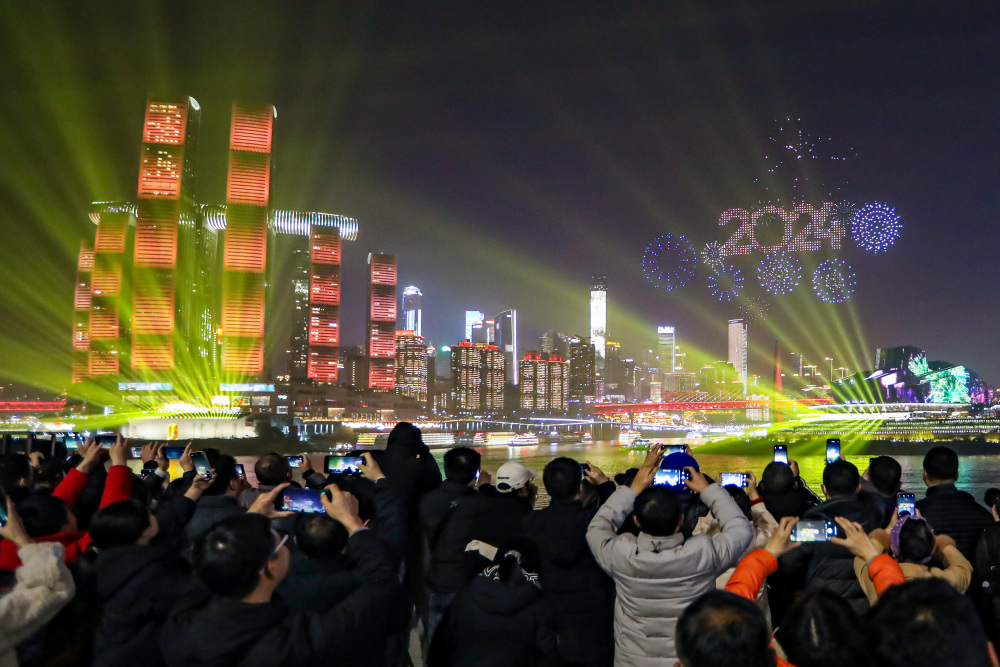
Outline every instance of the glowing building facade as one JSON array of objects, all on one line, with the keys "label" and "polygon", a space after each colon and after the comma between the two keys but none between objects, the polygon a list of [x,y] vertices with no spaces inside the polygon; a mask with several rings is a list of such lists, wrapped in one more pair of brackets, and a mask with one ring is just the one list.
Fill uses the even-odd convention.
[{"label": "glowing building facade", "polygon": [[395,344],[396,348],[395,367],[395,388],[398,395],[411,398],[421,403],[426,403],[428,396],[428,350],[423,337],[410,330],[396,331]]},{"label": "glowing building facade", "polygon": [[520,406],[522,410],[553,412],[566,412],[569,404],[570,371],[569,362],[554,354],[528,352],[520,362],[519,378]]},{"label": "glowing building facade", "polygon": [[590,294],[590,341],[596,351],[596,367],[597,371],[603,370],[606,351],[605,347],[607,334],[607,280],[605,276],[593,276]]},{"label": "glowing building facade", "polygon": [[596,355],[594,346],[589,339],[573,338],[569,340],[570,364],[569,402],[581,406],[586,403],[592,403],[596,397]]},{"label": "glowing building facade", "polygon": [[421,290],[415,286],[406,286],[402,292],[401,303],[403,318],[403,323],[404,330],[412,331],[418,336],[422,336],[422,310],[421,306],[422,296]]},{"label": "glowing building facade", "polygon": [[485,314],[478,311],[465,311],[465,339],[472,340],[473,338],[473,327],[480,326],[484,323]]},{"label": "glowing building facade", "polygon": [[748,329],[746,322],[742,319],[734,319],[728,321],[728,361],[735,369],[737,377],[743,384],[745,395],[747,386],[748,374],[747,359]]},{"label": "glowing building facade", "polygon": [[451,410],[455,414],[476,415],[499,414],[503,409],[503,395],[505,371],[505,358],[502,352],[497,346],[465,340],[450,347],[451,363],[452,393]]},{"label": "glowing building facade", "polygon": [[664,326],[662,325],[657,327],[658,344],[659,369],[661,374],[671,373],[675,372],[676,367],[675,350],[675,328],[672,326]]},{"label": "glowing building facade", "polygon": [[391,255],[372,253],[368,256],[369,275],[367,344],[368,358],[368,389],[380,391],[392,391],[395,387],[395,348],[397,265],[395,257]]},{"label": "glowing building facade", "polygon": [[505,381],[509,384],[518,385],[518,348],[517,325],[517,311],[513,309],[508,309],[497,315],[494,319],[494,327],[495,331],[494,342],[504,354],[506,371]]}]

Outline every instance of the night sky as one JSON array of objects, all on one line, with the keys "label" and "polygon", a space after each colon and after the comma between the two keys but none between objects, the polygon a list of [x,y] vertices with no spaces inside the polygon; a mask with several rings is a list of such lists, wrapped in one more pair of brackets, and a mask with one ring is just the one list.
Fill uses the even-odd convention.
[{"label": "night sky", "polygon": [[[590,274],[607,274],[611,299],[610,335],[635,357],[654,345],[656,323],[677,325],[680,345],[705,360],[725,357],[725,321],[736,312],[712,299],[702,274],[681,290],[669,293],[647,284],[640,265],[644,247],[660,233],[684,234],[699,248],[732,233],[716,224],[722,210],[753,204],[775,118],[800,117],[806,130],[856,150],[856,157],[841,167],[851,201],[889,203],[903,219],[902,237],[885,255],[867,255],[847,240],[842,251],[801,258],[808,266],[833,255],[849,261],[857,271],[858,289],[847,305],[827,306],[812,296],[808,276],[792,297],[772,298],[770,322],[752,332],[751,370],[768,373],[774,337],[820,364],[828,353],[847,366],[871,365],[875,347],[909,344],[926,348],[930,357],[965,364],[993,384],[1000,383],[1000,308],[996,295],[1000,71],[1000,9],[995,2],[440,2],[176,2],[0,3],[0,233],[6,252],[0,298],[0,368],[57,373],[68,368],[74,263],[80,238],[94,234],[86,213],[90,201],[134,198],[144,103],[148,94],[195,97],[202,106],[199,202],[224,202],[230,103],[235,99],[276,104],[272,207],[340,213],[360,219],[360,240],[345,246],[343,327],[346,343],[364,342],[365,255],[372,250],[398,255],[401,285],[416,284],[423,290],[425,334],[438,346],[460,340],[465,309],[520,311],[521,348],[536,348],[538,334],[549,329],[587,335]],[[755,257],[734,262],[753,285]]]}]

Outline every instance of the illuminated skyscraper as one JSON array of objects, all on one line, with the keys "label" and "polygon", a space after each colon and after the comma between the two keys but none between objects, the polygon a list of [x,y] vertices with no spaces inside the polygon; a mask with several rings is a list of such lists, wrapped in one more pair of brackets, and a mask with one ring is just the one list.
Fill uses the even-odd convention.
[{"label": "illuminated skyscraper", "polygon": [[659,370],[661,375],[675,372],[676,363],[675,356],[675,328],[672,326],[666,326],[662,325],[657,327],[658,343]]},{"label": "illuminated skyscraper", "polygon": [[554,330],[550,330],[544,334],[539,339],[539,345],[542,352],[558,354],[562,359],[569,359],[569,337]]},{"label": "illuminated skyscraper", "polygon": [[590,341],[596,350],[596,371],[604,370],[605,348],[607,332],[607,280],[605,276],[596,276],[592,276],[592,283],[590,295]]},{"label": "illuminated skyscraper", "polygon": [[570,378],[569,401],[578,406],[595,401],[596,395],[596,360],[595,348],[589,339],[574,338],[570,338]]},{"label": "illuminated skyscraper", "polygon": [[428,350],[423,337],[418,335],[413,331],[396,331],[395,387],[398,395],[412,398],[421,403],[426,403],[428,396]]},{"label": "illuminated skyscraper", "polygon": [[478,326],[483,324],[485,316],[484,313],[477,311],[465,311],[465,339],[472,341],[473,335],[473,327]]},{"label": "illuminated skyscraper", "polygon": [[568,408],[570,375],[569,362],[554,354],[528,352],[519,364],[520,368],[519,375],[520,406],[523,410],[565,412]]},{"label": "illuminated skyscraper", "polygon": [[504,356],[497,346],[479,343],[475,344],[465,340],[450,347],[453,400],[451,410],[458,414],[475,415],[500,413],[503,407]]},{"label": "illuminated skyscraper", "polygon": [[403,325],[405,330],[412,331],[418,336],[422,336],[422,292],[417,286],[406,286],[402,293],[401,303],[403,316]]},{"label": "illuminated skyscraper", "polygon": [[738,379],[743,383],[744,393],[746,393],[748,376],[747,367],[748,328],[746,323],[741,319],[728,320],[728,360],[735,370]]},{"label": "illuminated skyscraper", "polygon": [[373,253],[368,255],[369,276],[368,356],[369,354],[368,387],[373,390],[392,391],[395,385],[395,342],[397,266],[395,256]]},{"label": "illuminated skyscraper", "polygon": [[340,343],[340,285],[341,241],[338,228],[311,226],[310,233],[309,331],[308,378],[319,383],[331,384],[337,382],[339,361],[338,347]]},{"label": "illuminated skyscraper", "polygon": [[506,373],[505,381],[510,384],[518,385],[518,364],[517,311],[513,309],[508,309],[497,315],[494,320],[496,333],[494,339],[495,343],[504,354]]},{"label": "illuminated skyscraper", "polygon": [[472,326],[472,333],[471,342],[476,343],[494,345],[496,342],[495,335],[496,337],[495,320],[484,320],[482,323]]},{"label": "illuminated skyscraper", "polygon": [[305,381],[308,377],[310,307],[310,252],[308,246],[303,243],[298,245],[292,251],[291,299],[290,330],[288,334],[288,342],[286,371],[294,381]]}]

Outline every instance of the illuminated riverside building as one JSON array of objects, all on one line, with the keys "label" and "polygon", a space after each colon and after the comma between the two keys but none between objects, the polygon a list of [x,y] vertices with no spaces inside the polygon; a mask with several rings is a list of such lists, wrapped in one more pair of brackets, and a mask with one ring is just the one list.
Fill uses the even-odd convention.
[{"label": "illuminated riverside building", "polygon": [[465,339],[472,341],[473,339],[473,328],[484,324],[485,314],[478,311],[465,311]]},{"label": "illuminated riverside building", "polygon": [[309,295],[296,292],[299,306],[309,305],[308,342],[297,342],[297,359],[288,365],[301,367],[304,348],[306,374],[316,382],[336,381],[339,337],[339,282],[340,242],[357,238],[357,221],[333,214],[271,210],[270,206],[271,144],[275,107],[232,104],[225,205],[197,204],[196,161],[201,108],[192,97],[180,99],[148,99],[145,110],[136,201],[96,202],[89,216],[96,226],[94,241],[81,243],[74,297],[72,377],[75,393],[105,404],[125,395],[116,387],[150,387],[144,391],[202,401],[220,392],[222,385],[259,383],[273,372],[266,350],[274,298],[276,262],[269,262],[276,233],[310,238],[309,259],[297,259],[296,284],[309,280]]},{"label": "illuminated riverside building", "polygon": [[568,408],[570,375],[568,362],[555,354],[528,352],[520,362],[519,377],[520,407],[525,410],[552,412],[565,412]]},{"label": "illuminated riverside building", "polygon": [[592,277],[590,296],[590,341],[596,351],[596,371],[603,371],[606,352],[605,348],[607,333],[607,280],[605,276],[596,276]]},{"label": "illuminated riverside building", "polygon": [[452,397],[450,411],[456,414],[469,415],[479,415],[496,414],[502,411],[505,370],[505,358],[502,352],[497,346],[483,343],[473,343],[467,339],[450,347],[451,363]]},{"label": "illuminated riverside building", "polygon": [[734,319],[728,321],[728,361],[736,371],[737,377],[743,384],[745,394],[747,385],[748,375],[747,359],[748,329],[746,322],[742,319]]},{"label": "illuminated riverside building", "polygon": [[518,349],[517,326],[517,311],[513,309],[508,309],[497,315],[494,319],[495,336],[492,342],[498,346],[505,356],[506,375],[505,380],[508,384],[518,384]]},{"label": "illuminated riverside building", "polygon": [[380,391],[392,391],[395,387],[395,342],[397,266],[395,256],[372,253],[368,255],[369,277],[369,303],[367,344],[368,358],[368,389]]},{"label": "illuminated riverside building", "polygon": [[674,373],[676,365],[675,356],[675,327],[662,325],[657,327],[658,343],[659,370],[661,374]]},{"label": "illuminated riverside building", "polygon": [[398,395],[411,398],[421,403],[426,403],[428,396],[428,349],[423,338],[414,331],[406,330],[396,331],[395,338],[395,388]]},{"label": "illuminated riverside building", "polygon": [[405,330],[412,331],[418,336],[422,336],[422,292],[417,286],[408,286],[403,289],[401,300],[401,310],[403,315],[403,319],[402,323]]},{"label": "illuminated riverside building", "polygon": [[578,406],[594,402],[596,395],[596,356],[594,346],[589,339],[583,339],[574,337],[569,340],[570,358],[570,378],[569,401]]}]

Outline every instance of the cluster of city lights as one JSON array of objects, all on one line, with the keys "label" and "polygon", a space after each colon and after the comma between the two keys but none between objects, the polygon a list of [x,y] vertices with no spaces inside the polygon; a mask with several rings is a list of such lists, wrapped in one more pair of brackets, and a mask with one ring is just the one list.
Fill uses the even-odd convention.
[{"label": "cluster of city lights", "polygon": [[886,250],[897,241],[900,235],[901,227],[900,219],[894,208],[881,203],[871,203],[866,205],[856,212],[851,221],[851,237],[859,248],[876,254]]},{"label": "cluster of city lights", "polygon": [[827,259],[820,264],[814,273],[812,281],[815,295],[823,301],[830,303],[842,303],[850,299],[854,292],[857,284],[853,268],[845,261],[837,259]]},{"label": "cluster of city lights", "polygon": [[721,270],[710,273],[708,277],[708,286],[712,296],[721,302],[732,302],[737,300],[744,285],[744,278],[741,271],[735,267],[731,266],[724,266]]},{"label": "cluster of city lights", "polygon": [[782,250],[778,250],[767,254],[760,262],[757,267],[757,274],[760,285],[766,291],[775,295],[785,295],[791,293],[800,283],[802,276],[801,263],[797,258]]},{"label": "cluster of city lights", "polygon": [[664,234],[658,237],[646,247],[642,262],[643,270],[647,280],[656,287],[670,291],[684,287],[694,276],[698,258],[697,252],[683,235]]}]

